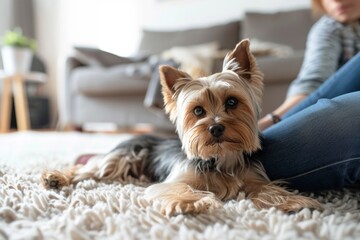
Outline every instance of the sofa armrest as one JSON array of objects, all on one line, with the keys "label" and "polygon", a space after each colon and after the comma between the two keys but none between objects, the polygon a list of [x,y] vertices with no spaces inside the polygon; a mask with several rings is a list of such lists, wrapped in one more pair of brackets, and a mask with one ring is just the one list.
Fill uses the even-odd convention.
[{"label": "sofa armrest", "polygon": [[152,71],[151,66],[146,62],[138,62],[140,63],[120,64],[110,67],[103,67],[89,66],[76,69],[70,73],[70,82],[71,82],[69,86],[73,95],[81,95],[97,97],[103,97],[133,95],[143,95],[146,91]]},{"label": "sofa armrest", "polygon": [[57,124],[63,128],[65,128],[73,125],[73,121],[71,113],[71,97],[72,99],[70,88],[71,83],[70,82],[70,76],[73,70],[80,67],[84,67],[88,65],[81,61],[76,57],[74,56],[69,56],[65,59],[64,63],[63,68],[65,74],[63,76],[63,81],[59,81],[58,84],[57,88],[59,115],[59,123]]},{"label": "sofa armrest", "polygon": [[66,74],[67,79],[69,75],[72,70],[79,67],[83,67],[88,65],[77,58],[77,57],[73,56],[70,56],[66,58],[65,66]]},{"label": "sofa armrest", "polygon": [[[111,57],[105,61],[105,64],[100,63],[98,59],[106,58],[107,54],[102,55],[94,60],[91,56],[87,56],[83,54],[77,54],[76,52],[67,57],[64,62],[64,72],[63,81],[59,81],[58,88],[60,123],[62,125],[71,125],[75,123],[72,107],[74,99],[79,93],[87,95],[109,95],[124,94],[135,92],[145,92],[147,87],[148,81],[150,77],[151,67],[149,62],[143,60],[147,58],[124,58],[116,56],[111,59]],[[100,87],[96,87],[100,83]],[[96,53],[97,51],[92,52]]]}]

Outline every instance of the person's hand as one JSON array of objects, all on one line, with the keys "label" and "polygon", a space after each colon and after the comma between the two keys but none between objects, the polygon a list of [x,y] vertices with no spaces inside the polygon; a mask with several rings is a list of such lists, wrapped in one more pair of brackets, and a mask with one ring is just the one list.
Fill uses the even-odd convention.
[{"label": "person's hand", "polygon": [[267,115],[265,116],[258,121],[258,126],[260,130],[261,131],[262,131],[269,127],[273,125],[273,122],[271,116]]},{"label": "person's hand", "polygon": [[272,113],[268,114],[262,118],[258,121],[258,126],[261,132],[274,124],[274,122],[276,123],[280,121],[282,116],[290,109],[298,104],[304,99],[308,96],[307,95],[301,94],[299,94],[287,99],[275,110]]}]

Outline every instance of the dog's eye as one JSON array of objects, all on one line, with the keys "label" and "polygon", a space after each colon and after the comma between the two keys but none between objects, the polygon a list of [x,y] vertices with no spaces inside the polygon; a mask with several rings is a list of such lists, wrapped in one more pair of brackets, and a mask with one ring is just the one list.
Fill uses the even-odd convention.
[{"label": "dog's eye", "polygon": [[233,97],[230,97],[226,100],[225,104],[225,108],[228,109],[232,109],[236,108],[238,104],[238,100],[237,99]]},{"label": "dog's eye", "polygon": [[199,116],[197,117],[201,116],[205,114],[205,112],[204,108],[203,108],[199,106],[198,106],[194,108],[193,113],[197,116]]}]

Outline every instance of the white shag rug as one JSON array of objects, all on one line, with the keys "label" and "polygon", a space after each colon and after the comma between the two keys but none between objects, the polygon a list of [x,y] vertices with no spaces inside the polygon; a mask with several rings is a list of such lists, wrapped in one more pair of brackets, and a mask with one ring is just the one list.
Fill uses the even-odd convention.
[{"label": "white shag rug", "polygon": [[59,192],[44,190],[40,185],[40,174],[45,169],[59,168],[72,164],[79,154],[90,153],[102,153],[111,149],[120,141],[127,139],[131,135],[113,135],[66,133],[45,133],[27,132],[0,135],[0,239],[191,239],[345,239],[360,239],[360,192],[355,190],[331,191],[316,195],[317,199],[325,205],[324,212],[303,210],[298,213],[289,215],[273,209],[256,210],[249,200],[231,201],[224,203],[223,207],[212,212],[195,216],[183,215],[168,218],[159,214],[159,203],[149,203],[143,199],[144,185],[134,179],[127,183],[105,183],[88,180],[81,183],[74,188],[65,188]]}]

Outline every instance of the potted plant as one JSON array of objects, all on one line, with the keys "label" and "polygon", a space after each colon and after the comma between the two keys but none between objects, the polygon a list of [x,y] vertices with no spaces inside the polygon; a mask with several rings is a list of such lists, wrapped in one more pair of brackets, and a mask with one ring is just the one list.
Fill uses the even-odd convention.
[{"label": "potted plant", "polygon": [[31,39],[23,35],[21,28],[16,28],[13,30],[7,30],[1,40],[2,46],[1,51],[4,69],[5,72],[10,73],[27,73],[30,69],[34,51],[36,47],[36,43],[34,39]]}]

